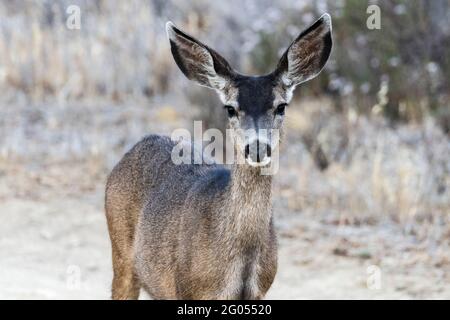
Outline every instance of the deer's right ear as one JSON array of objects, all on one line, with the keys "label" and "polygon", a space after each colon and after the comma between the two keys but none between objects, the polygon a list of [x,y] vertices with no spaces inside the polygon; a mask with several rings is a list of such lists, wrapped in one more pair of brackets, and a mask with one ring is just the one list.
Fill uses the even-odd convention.
[{"label": "deer's right ear", "polygon": [[220,90],[225,89],[230,81],[234,77],[234,72],[225,59],[216,52],[191,36],[176,28],[174,24],[169,21],[166,25],[166,31],[170,42],[172,55],[178,66],[188,79],[193,80],[202,85],[213,89]]}]

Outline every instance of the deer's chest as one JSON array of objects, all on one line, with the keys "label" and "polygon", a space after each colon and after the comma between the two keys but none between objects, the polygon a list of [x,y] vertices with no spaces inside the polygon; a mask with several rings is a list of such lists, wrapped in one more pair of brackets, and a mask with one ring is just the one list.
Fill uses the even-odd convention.
[{"label": "deer's chest", "polygon": [[[262,252],[258,252],[257,254],[251,255],[243,255],[238,257],[230,263],[225,274],[224,285],[218,299],[260,299],[264,296],[271,284],[275,275],[276,270],[269,265],[267,265]],[[266,279],[271,279],[269,286],[262,285]]]}]

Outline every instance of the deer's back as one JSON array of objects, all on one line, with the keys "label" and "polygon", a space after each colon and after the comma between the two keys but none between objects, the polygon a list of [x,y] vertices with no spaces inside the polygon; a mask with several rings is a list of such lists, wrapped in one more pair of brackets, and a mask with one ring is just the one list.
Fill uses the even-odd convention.
[{"label": "deer's back", "polygon": [[[176,143],[167,136],[149,135],[136,144],[121,160],[112,171],[108,179],[106,191],[107,197],[113,193],[130,196],[127,200],[132,202],[142,210],[150,200],[155,205],[153,214],[166,213],[169,206],[174,208],[183,204],[191,190],[213,183],[219,184],[218,186],[210,185],[210,189],[207,195],[211,196],[220,184],[224,186],[229,175],[228,170],[218,165],[208,165],[184,164],[178,165],[174,164],[171,157],[172,150]],[[166,209],[161,212],[157,211],[158,203]]]},{"label": "deer's back", "polygon": [[109,223],[117,226],[112,235],[130,233],[133,238],[137,272],[147,290],[155,297],[170,297],[175,292],[174,271],[180,259],[185,260],[179,253],[188,248],[181,248],[184,244],[194,245],[196,241],[191,238],[200,233],[203,237],[206,233],[199,232],[201,227],[207,229],[217,210],[210,205],[217,206],[223,192],[228,187],[230,172],[222,166],[216,165],[174,164],[171,157],[172,150],[176,143],[164,136],[151,135],[146,137],[134,146],[122,159],[113,170],[108,179],[106,195],[106,209]]}]

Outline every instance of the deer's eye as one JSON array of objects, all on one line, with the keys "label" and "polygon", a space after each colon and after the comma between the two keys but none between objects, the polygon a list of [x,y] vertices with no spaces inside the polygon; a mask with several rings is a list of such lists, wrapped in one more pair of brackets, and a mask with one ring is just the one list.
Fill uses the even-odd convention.
[{"label": "deer's eye", "polygon": [[284,115],[285,113],[285,109],[287,105],[286,103],[281,103],[283,104],[278,105],[275,110],[275,114],[278,115]]},{"label": "deer's eye", "polygon": [[236,110],[233,106],[225,105],[227,106],[224,106],[227,111],[228,115],[229,118],[236,117],[238,114]]}]

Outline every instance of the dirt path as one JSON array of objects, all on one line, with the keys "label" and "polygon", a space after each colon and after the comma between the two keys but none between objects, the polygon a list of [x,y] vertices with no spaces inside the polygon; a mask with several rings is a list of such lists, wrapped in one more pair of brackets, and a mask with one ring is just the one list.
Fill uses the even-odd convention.
[{"label": "dirt path", "polygon": [[[360,227],[338,227],[325,224],[309,215],[279,215],[278,220],[279,248],[279,268],[276,280],[267,297],[271,299],[358,298],[450,298],[449,273],[444,261],[423,257],[423,251],[417,249],[411,241],[392,226]],[[16,198],[2,200],[0,214],[0,288],[0,299],[108,299],[111,276],[110,248],[102,206],[102,197],[99,189],[95,196],[72,197],[63,201],[56,199],[27,200]],[[381,289],[367,289],[368,272],[366,268],[372,264],[380,267]]]}]

